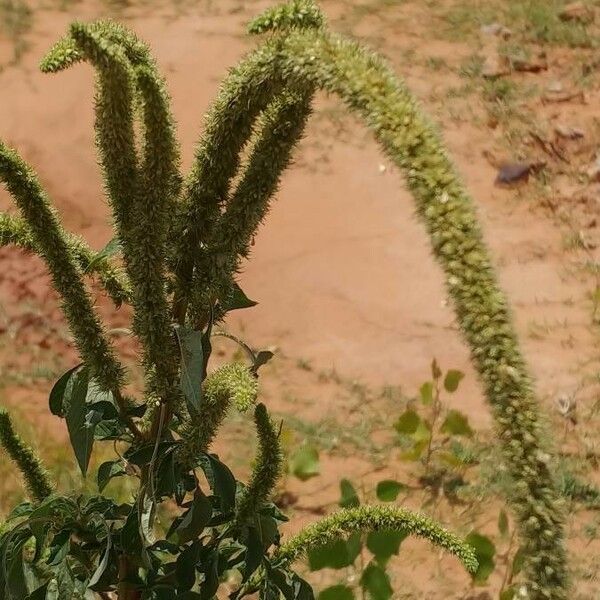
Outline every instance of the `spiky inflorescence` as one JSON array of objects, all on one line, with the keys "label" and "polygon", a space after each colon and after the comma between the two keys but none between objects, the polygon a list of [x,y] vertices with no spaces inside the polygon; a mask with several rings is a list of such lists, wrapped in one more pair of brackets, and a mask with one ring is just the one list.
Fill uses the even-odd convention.
[{"label": "spiky inflorescence", "polygon": [[258,453],[250,480],[237,504],[236,511],[236,524],[243,524],[252,517],[268,499],[274,488],[281,473],[283,457],[281,451],[278,432],[271,419],[264,404],[257,404],[254,415],[258,440]]},{"label": "spiky inflorescence", "polygon": [[310,525],[281,545],[275,552],[273,561],[293,562],[305,556],[311,550],[353,533],[383,530],[401,531],[411,535],[421,537],[456,556],[470,573],[474,573],[479,565],[472,548],[460,539],[426,516],[400,508],[388,506],[363,506],[354,508],[343,509]]},{"label": "spiky inflorescence", "polygon": [[[41,65],[48,71],[57,71],[81,59],[88,59],[98,71],[98,87],[96,101],[96,132],[108,194],[115,216],[117,232],[124,248],[125,267],[133,289],[134,329],[142,342],[147,373],[151,375],[151,395],[165,402],[177,397],[175,382],[177,375],[176,353],[167,351],[173,343],[165,286],[166,282],[165,266],[167,238],[174,200],[179,188],[179,153],[175,139],[166,91],[146,48],[133,34],[109,22],[100,22],[91,25],[75,24],[71,26],[70,35],[53,48]],[[145,139],[142,162],[139,167],[136,153],[133,122],[133,105],[136,98],[141,102]]]},{"label": "spiky inflorescence", "polygon": [[10,416],[4,408],[0,408],[0,443],[19,469],[22,475],[29,494],[34,501],[40,502],[53,493],[53,487],[51,483],[47,472],[36,453],[26,444],[14,430]]},{"label": "spiky inflorescence", "polygon": [[62,307],[83,360],[88,365],[101,388],[106,391],[118,389],[122,378],[122,369],[115,356],[93,307],[68,244],[67,238],[34,173],[15,152],[0,142],[0,178],[13,197],[24,219],[31,226],[31,235],[37,250],[44,259],[52,276],[55,287],[62,297]]},{"label": "spiky inflorescence", "polygon": [[[454,303],[459,324],[470,346],[473,360],[485,386],[486,395],[492,407],[508,469],[514,481],[510,497],[520,525],[521,542],[525,548],[528,593],[533,600],[548,599],[561,600],[566,597],[567,574],[562,527],[563,515],[549,467],[530,378],[518,344],[505,298],[498,285],[471,201],[446,154],[435,128],[423,115],[414,98],[383,61],[353,42],[334,35],[312,30],[294,31],[274,36],[233,71],[225,82],[209,120],[209,128],[214,132],[225,126],[230,133],[240,123],[245,128],[256,113],[266,105],[269,94],[276,95],[285,87],[301,91],[314,86],[339,95],[349,108],[363,116],[390,158],[403,172],[417,205],[417,211],[429,231],[434,254],[444,269],[448,291]],[[202,231],[207,223],[206,201],[223,198],[227,185],[219,183],[201,200],[206,203],[202,207],[192,204],[201,198],[192,192],[187,199],[187,233]],[[232,167],[241,141],[222,131],[209,139],[227,145],[226,162]],[[214,119],[221,112],[228,112],[222,119]]]},{"label": "spiky inflorescence", "polygon": [[185,464],[196,464],[197,460],[201,453],[207,450],[224,418],[229,408],[233,403],[240,412],[246,412],[256,401],[258,390],[258,380],[248,367],[240,363],[232,363],[223,366],[207,377],[202,386],[202,401],[198,417],[190,419],[183,427],[181,431],[182,443],[180,453],[180,460]]},{"label": "spiky inflorescence", "polygon": [[[119,268],[112,264],[108,258],[99,256],[80,238],[69,234],[65,234],[66,242],[73,257],[82,272],[97,275],[100,282],[117,307],[123,303],[131,301],[131,290],[126,277]],[[0,246],[14,245],[25,251],[40,254],[31,231],[31,227],[21,218],[6,214],[0,212]]]},{"label": "spiky inflorescence", "polygon": [[205,313],[215,298],[222,299],[230,285],[230,274],[236,272],[241,258],[247,256],[253,236],[268,211],[270,201],[277,191],[281,176],[290,163],[293,149],[300,140],[311,112],[313,89],[301,94],[285,90],[266,108],[259,120],[259,134],[255,137],[248,163],[235,190],[227,200],[224,212],[215,223],[214,232],[205,242],[203,256],[198,260],[193,285],[193,311],[197,314]]},{"label": "spiky inflorescence", "polygon": [[[504,297],[497,284],[471,202],[446,155],[435,129],[424,117],[410,93],[382,61],[353,42],[322,32],[322,19],[310,0],[294,0],[291,4],[275,9],[256,21],[253,31],[275,30],[269,41],[232,71],[208,117],[206,131],[199,146],[181,205],[169,239],[177,241],[175,251],[166,258],[175,276],[174,317],[183,324],[190,300],[202,297],[203,261],[220,261],[233,269],[246,251],[247,241],[265,212],[272,190],[262,194],[254,184],[234,202],[237,192],[229,193],[230,182],[240,167],[240,152],[252,137],[257,117],[266,110],[261,135],[269,136],[269,110],[276,110],[282,94],[308,100],[316,87],[337,94],[366,120],[389,156],[404,173],[420,214],[429,231],[435,255],[445,270],[448,289],[494,412],[507,464],[515,484],[510,496],[518,517],[526,557],[528,596],[533,600],[566,598],[566,572],[562,533],[562,516],[541,438],[535,399]],[[163,389],[170,387],[171,358],[177,354],[163,351],[171,343],[168,313],[152,314],[164,305],[164,247],[139,245],[158,261],[134,269],[137,235],[164,241],[166,226],[155,219],[140,227],[140,218],[150,214],[165,217],[169,201],[149,207],[140,189],[149,184],[137,162],[133,132],[133,103],[136,91],[146,96],[142,108],[151,107],[157,133],[166,128],[165,145],[158,148],[166,160],[156,174],[163,189],[178,188],[169,161],[175,160],[162,82],[156,80],[144,46],[125,30],[97,24],[72,26],[71,41],[63,42],[46,62],[47,71],[87,58],[97,66],[100,82],[96,109],[98,139],[109,192],[125,254],[126,267],[134,289],[135,327],[146,349],[146,371],[157,375]],[[215,402],[206,402],[207,423],[190,424],[182,443],[193,459],[208,446],[232,396],[218,376],[203,385]],[[50,221],[43,212],[42,226],[50,224],[51,233],[34,230],[36,244],[47,258],[48,247],[37,243],[56,231],[63,251],[68,246],[50,211]],[[265,180],[273,191],[287,159],[279,163],[263,160]],[[292,148],[304,124],[278,131],[290,138],[280,146],[286,153]],[[261,164],[260,136],[238,189],[244,191],[244,178],[252,174],[251,164]],[[66,251],[49,259],[51,269],[61,271],[62,262],[74,266]],[[231,209],[237,234],[231,236],[219,226],[227,224],[227,210]],[[211,240],[225,240],[225,245],[210,249]],[[309,18],[297,16],[306,8]]]},{"label": "spiky inflorescence", "polygon": [[[191,300],[195,319],[202,324],[201,316],[224,291],[232,272],[236,269],[239,257],[231,254],[236,250],[243,252],[268,208],[268,202],[277,189],[280,176],[290,162],[292,150],[301,137],[310,112],[314,90],[309,85],[292,91],[280,82],[256,95],[245,86],[244,74],[233,68],[230,78],[233,93],[220,95],[207,116],[203,135],[196,151],[193,167],[186,181],[183,206],[174,238],[178,241],[177,261],[171,263],[175,276],[175,314],[183,319]],[[309,0],[295,0],[291,4],[277,7],[255,20],[250,26],[251,32],[258,33],[269,30],[284,30],[320,29],[326,24],[322,12]],[[251,137],[256,119],[261,120],[250,160],[233,197],[229,198],[229,186],[240,165],[240,152]],[[229,217],[221,218],[221,206],[234,206]],[[219,273],[211,280],[217,263],[228,269]],[[235,226],[238,237],[228,234],[226,226]],[[237,222],[242,216],[249,219],[244,223]]]},{"label": "spiky inflorescence", "polygon": [[325,18],[321,10],[316,6],[312,0],[292,0],[291,2],[268,9],[259,16],[251,21],[248,27],[249,34],[260,34],[269,31],[288,30],[291,28],[322,28],[325,24]]}]

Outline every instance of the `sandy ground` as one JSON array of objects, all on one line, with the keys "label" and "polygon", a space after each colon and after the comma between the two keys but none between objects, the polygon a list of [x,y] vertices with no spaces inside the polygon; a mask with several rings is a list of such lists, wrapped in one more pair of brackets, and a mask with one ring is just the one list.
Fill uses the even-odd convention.
[{"label": "sandy ground", "polygon": [[[346,116],[337,102],[319,96],[317,110],[265,225],[261,228],[239,281],[249,297],[259,301],[258,307],[232,315],[226,326],[256,346],[277,346],[279,352],[265,382],[265,396],[274,409],[315,422],[334,411],[352,421],[370,410],[382,417],[395,408],[373,395],[371,407],[339,392],[340,386],[321,376],[331,372],[372,389],[395,385],[411,396],[427,377],[433,356],[446,368],[459,368],[467,374],[460,392],[447,401],[465,412],[483,438],[490,439],[490,417],[443,288],[440,270],[432,259],[424,229],[414,216],[413,204],[398,173],[387,163],[366,130]],[[597,212],[597,191],[590,191],[592,200],[562,205],[562,189],[579,190],[580,182],[563,175],[550,210],[545,202],[531,200],[534,182],[526,190],[495,187],[496,169],[485,152],[497,152],[499,133],[482,124],[483,110],[476,96],[455,106],[458,116],[445,109],[444,93],[461,82],[456,70],[472,51],[470,43],[430,39],[424,19],[425,5],[413,1],[386,8],[386,20],[371,13],[350,20],[347,6],[334,0],[323,3],[334,25],[379,46],[440,125],[453,157],[472,194],[504,289],[509,295],[526,357],[537,380],[537,391],[553,421],[556,397],[578,393],[578,409],[586,415],[597,398],[590,380],[596,372],[598,335],[592,326],[593,277],[577,269],[586,253],[565,250],[566,227],[556,215],[566,212],[591,221]],[[87,0],[64,9],[41,7],[26,38],[30,46],[16,65],[9,65],[13,48],[6,39],[0,45],[0,62],[7,65],[0,73],[0,134],[34,166],[69,229],[83,235],[97,249],[110,239],[109,218],[93,147],[92,72],[85,64],[53,77],[37,71],[38,59],[74,18],[89,20],[112,9]],[[187,170],[202,126],[202,117],[217,91],[220,79],[254,42],[242,35],[247,20],[266,3],[223,0],[218,3],[129,7],[120,15],[151,45],[168,80]],[[41,430],[62,439],[64,425],[46,417],[46,398],[53,381],[41,371],[60,371],[76,359],[41,261],[9,248],[0,250],[0,370],[5,381],[0,397],[30,415]],[[290,477],[285,486],[300,498],[292,528],[314,517],[311,512],[336,500],[341,476],[371,483],[381,478],[368,457],[324,452],[321,476],[303,484]],[[449,560],[429,559],[398,597],[463,598],[469,594],[467,578],[448,573]],[[545,119],[590,124],[598,117],[597,90],[591,89],[585,105],[538,106]],[[399,575],[411,573],[428,552],[412,541],[398,563]],[[493,529],[498,502],[459,522],[466,532],[471,517],[479,527]],[[127,324],[128,314],[113,312],[104,298],[98,300],[101,311],[117,326]],[[570,529],[574,551],[587,553],[577,524]],[[439,72],[425,66],[424,60],[443,57],[450,68]],[[386,463],[382,472],[406,476],[408,466]],[[580,598],[596,598],[600,588],[583,585]],[[10,199],[0,190],[0,207],[10,208]],[[491,590],[497,590],[501,574],[493,575]],[[562,56],[557,54],[552,68],[560,71]],[[557,73],[543,73],[544,81],[551,81]],[[571,442],[579,447],[586,432]],[[418,507],[419,497],[407,501]]]}]

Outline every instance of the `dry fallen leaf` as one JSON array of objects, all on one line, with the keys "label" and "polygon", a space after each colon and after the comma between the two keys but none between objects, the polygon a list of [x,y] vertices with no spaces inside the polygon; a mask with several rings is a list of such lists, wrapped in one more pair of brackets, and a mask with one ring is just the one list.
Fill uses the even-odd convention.
[{"label": "dry fallen leaf", "polygon": [[547,164],[543,161],[531,161],[527,162],[516,162],[504,163],[499,167],[495,183],[497,185],[510,185],[520,183],[526,183],[528,180],[530,175],[538,171]]},{"label": "dry fallen leaf", "polygon": [[582,129],[561,124],[557,124],[554,129],[555,133],[560,137],[565,139],[574,140],[583,138],[586,135]]},{"label": "dry fallen leaf", "polygon": [[529,72],[536,73],[548,69],[548,61],[545,53],[542,53],[537,56],[529,59],[512,59],[512,65],[515,70],[521,72]]}]

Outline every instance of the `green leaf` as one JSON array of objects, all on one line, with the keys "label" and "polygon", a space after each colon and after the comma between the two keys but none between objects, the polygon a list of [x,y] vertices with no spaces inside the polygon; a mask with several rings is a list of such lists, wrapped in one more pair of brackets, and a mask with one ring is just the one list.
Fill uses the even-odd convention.
[{"label": "green leaf", "polygon": [[423,442],[428,443],[431,437],[431,431],[429,423],[424,420],[421,420],[418,425],[415,431],[412,435],[412,438],[417,442]]},{"label": "green leaf", "polygon": [[235,478],[229,468],[214,455],[206,453],[201,456],[201,465],[214,493],[220,500],[222,512],[230,512],[235,506],[236,482]]},{"label": "green leaf", "polygon": [[219,573],[218,571],[219,555],[216,551],[213,552],[201,563],[204,576],[204,581],[200,591],[201,600],[213,600],[219,586]]},{"label": "green leaf", "polygon": [[46,563],[50,566],[57,566],[65,559],[70,549],[70,544],[71,530],[64,529],[55,535],[50,546],[49,553]]},{"label": "green leaf", "polygon": [[81,363],[69,370],[60,377],[51,390],[49,398],[49,407],[52,414],[60,417],[64,417],[64,398],[66,389],[68,384],[75,372],[79,370],[82,365]]},{"label": "green leaf", "polygon": [[273,358],[274,354],[271,350],[261,350],[256,353],[254,357],[254,363],[252,367],[252,372],[256,374],[259,368],[269,362]]},{"label": "green leaf", "polygon": [[85,271],[87,273],[91,273],[98,263],[105,259],[107,259],[121,252],[122,248],[121,242],[118,237],[114,237],[99,251],[95,255],[88,265]]},{"label": "green leaf", "polygon": [[121,459],[112,461],[107,461],[101,464],[98,470],[97,476],[98,488],[99,492],[101,493],[112,478],[122,476],[127,474]]},{"label": "green leaf", "polygon": [[358,507],[360,503],[357,492],[350,481],[346,479],[341,479],[340,484],[341,498],[339,502],[339,505],[344,508]]},{"label": "green leaf", "polygon": [[249,578],[256,570],[260,565],[262,561],[264,553],[264,548],[259,531],[254,527],[249,527],[248,532],[247,539],[245,540],[246,548],[243,573],[242,582],[246,582]]},{"label": "green leaf", "polygon": [[295,573],[277,568],[270,568],[267,563],[266,569],[268,576],[265,580],[264,585],[259,596],[260,600],[280,600],[281,597],[280,592],[285,600],[314,600],[314,594],[309,584]]},{"label": "green leaf", "polygon": [[314,447],[303,443],[290,457],[289,462],[289,468],[291,473],[300,480],[304,481],[320,474],[319,454],[318,450]]},{"label": "green leaf", "polygon": [[474,433],[469,424],[467,416],[457,410],[450,410],[447,415],[441,427],[441,432],[450,434],[451,435],[456,435],[468,437],[472,437]]},{"label": "green leaf", "polygon": [[93,447],[95,426],[99,421],[97,413],[92,415],[91,421],[88,417],[88,406],[86,401],[89,381],[89,375],[87,369],[83,368],[75,373],[69,381],[64,395],[66,412],[65,417],[71,443],[81,472],[85,477]]},{"label": "green leaf", "polygon": [[446,374],[444,381],[444,387],[446,391],[451,393],[455,392],[458,388],[460,382],[464,377],[464,373],[458,370],[449,370]]},{"label": "green leaf", "polygon": [[335,540],[309,550],[308,555],[308,560],[310,571],[316,571],[325,568],[340,569],[345,568],[353,564],[362,548],[362,543],[360,534],[354,534],[346,540],[342,539]]},{"label": "green leaf", "polygon": [[197,539],[208,524],[212,516],[212,506],[210,500],[201,492],[197,489],[192,504],[181,520],[175,531],[178,543],[182,545],[190,541]]},{"label": "green leaf", "polygon": [[27,600],[47,600],[48,596],[47,595],[48,588],[49,586],[49,582],[47,582],[40,587],[39,587],[30,594],[27,598]]},{"label": "green leaf", "polygon": [[433,401],[433,382],[427,381],[421,385],[419,392],[421,401],[425,405],[430,405]]},{"label": "green leaf", "polygon": [[517,596],[517,587],[515,586],[511,586],[501,591],[499,595],[499,600],[513,600],[518,597]]},{"label": "green leaf", "polygon": [[408,450],[401,452],[399,456],[402,460],[415,461],[419,460],[424,452],[428,445],[428,440],[420,440],[422,441],[415,442],[412,447]]},{"label": "green leaf", "polygon": [[371,562],[365,569],[362,574],[360,579],[360,583],[362,587],[367,593],[371,600],[388,600],[392,597],[393,593],[389,577],[383,568],[375,563]]},{"label": "green leaf", "polygon": [[201,547],[200,541],[196,541],[184,549],[179,555],[176,562],[176,569],[175,573],[177,584],[178,593],[177,598],[183,595],[180,591],[184,590],[188,591],[193,587],[196,582],[196,565],[199,559]]},{"label": "green leaf", "polygon": [[509,529],[509,525],[508,516],[505,510],[501,510],[499,514],[498,523],[498,529],[500,533],[503,537],[507,536]]},{"label": "green leaf", "polygon": [[223,314],[233,310],[249,308],[257,305],[257,302],[249,299],[237,283],[233,280],[230,292],[220,303]]},{"label": "green leaf", "polygon": [[495,546],[489,537],[472,531],[466,538],[466,543],[473,547],[477,559],[479,564],[478,570],[472,575],[473,581],[477,584],[485,584],[485,583],[494,569],[495,565],[494,557],[496,552]]},{"label": "green leaf", "polygon": [[112,546],[112,539],[109,531],[107,536],[106,543],[106,547],[101,559],[88,584],[88,589],[94,590],[100,581],[109,564],[110,555]]},{"label": "green leaf", "polygon": [[10,545],[10,551],[3,555],[3,559],[7,562],[3,562],[2,567],[6,574],[6,583],[8,594],[8,599],[13,600],[20,600],[29,594],[24,569],[23,548],[30,536],[29,530],[23,529],[16,534],[16,536],[12,535],[12,542]]},{"label": "green leaf", "polygon": [[202,398],[201,387],[204,369],[204,364],[202,338],[202,332],[184,326],[176,325],[174,329],[177,338],[181,356],[181,375],[180,386],[189,410],[192,415],[198,415],[201,410],[201,404]]},{"label": "green leaf", "polygon": [[411,435],[415,433],[418,427],[421,422],[420,416],[412,409],[408,409],[400,416],[394,425],[394,427],[398,433],[407,435]]},{"label": "green leaf", "polygon": [[377,497],[380,501],[389,502],[395,501],[401,491],[406,490],[407,486],[400,482],[393,480],[384,480],[377,483],[376,492]]},{"label": "green leaf", "polygon": [[391,556],[398,554],[402,542],[407,536],[409,532],[392,530],[378,530],[369,532],[367,539],[367,547],[375,557],[378,563],[383,566],[385,565]]},{"label": "green leaf", "polygon": [[526,554],[524,547],[519,547],[513,558],[512,562],[511,571],[511,576],[513,577],[519,574],[523,568]]},{"label": "green leaf", "polygon": [[360,532],[357,532],[350,535],[346,541],[346,549],[349,563],[353,564],[356,559],[359,555],[363,547],[362,536]]},{"label": "green leaf", "polygon": [[339,584],[337,585],[331,586],[321,591],[318,596],[318,600],[354,600],[355,596],[351,588],[347,586]]}]

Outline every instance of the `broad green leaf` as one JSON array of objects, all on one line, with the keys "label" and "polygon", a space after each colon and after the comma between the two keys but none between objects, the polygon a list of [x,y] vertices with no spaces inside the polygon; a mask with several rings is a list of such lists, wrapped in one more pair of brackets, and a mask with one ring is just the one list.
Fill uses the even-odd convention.
[{"label": "broad green leaf", "polygon": [[190,412],[194,415],[200,414],[201,409],[201,404],[202,398],[201,387],[204,368],[204,363],[202,339],[202,332],[183,326],[176,325],[174,329],[178,342],[181,358],[181,375],[180,386]]},{"label": "broad green leaf", "polygon": [[360,579],[360,583],[362,587],[367,593],[370,600],[388,600],[392,598],[393,592],[389,577],[384,569],[372,561],[365,569],[362,574]]},{"label": "broad green leaf", "polygon": [[324,568],[341,569],[352,565],[360,552],[362,546],[360,534],[354,534],[347,539],[349,540],[340,539],[333,541],[321,546],[311,549],[308,553],[309,568],[313,571],[320,570]]},{"label": "broad green leaf", "polygon": [[64,398],[67,386],[73,375],[79,370],[82,365],[78,363],[78,365],[64,373],[54,385],[50,393],[49,400],[49,407],[52,414],[60,417],[64,417]]},{"label": "broad green leaf", "polygon": [[219,558],[219,554],[215,551],[210,554],[202,563],[202,571],[204,575],[204,581],[200,592],[201,600],[213,600],[219,586],[219,574],[218,570]]},{"label": "broad green leaf", "polygon": [[380,530],[376,531],[372,531],[368,534],[366,543],[367,547],[375,557],[378,563],[384,566],[392,555],[398,554],[402,542],[407,536],[409,532],[390,530]]},{"label": "broad green leaf", "polygon": [[249,308],[257,305],[257,302],[249,299],[237,283],[233,280],[230,292],[226,296],[220,303],[222,311],[226,313],[233,310]]},{"label": "broad green leaf", "polygon": [[393,480],[384,480],[377,483],[376,493],[377,497],[380,501],[389,502],[395,501],[401,491],[407,489],[406,485],[400,482]]},{"label": "broad green leaf", "polygon": [[291,473],[299,479],[304,481],[320,474],[319,453],[315,447],[305,444],[303,444],[289,457],[289,468]]},{"label": "broad green leaf", "polygon": [[188,591],[193,587],[196,582],[196,571],[195,566],[198,561],[201,548],[201,541],[196,541],[184,549],[179,555],[176,562],[176,569],[175,573],[176,577],[178,593],[177,598],[184,595],[180,592],[184,590]]},{"label": "broad green leaf", "polygon": [[61,563],[67,555],[70,549],[70,544],[71,530],[63,530],[55,535],[50,545],[49,554],[46,563],[50,566],[55,566]]},{"label": "broad green leaf", "polygon": [[356,559],[359,555],[363,547],[362,536],[360,531],[349,536],[346,542],[346,548],[348,557],[348,561],[352,564]]},{"label": "broad green leaf", "polygon": [[412,461],[416,461],[420,459],[423,453],[426,449],[428,445],[428,440],[420,440],[422,441],[415,442],[412,447],[408,450],[402,451],[399,456],[403,460]]},{"label": "broad green leaf", "polygon": [[447,391],[451,393],[455,392],[458,388],[460,382],[464,377],[464,373],[458,370],[449,370],[446,374],[444,381],[444,387]]},{"label": "broad green leaf", "polygon": [[202,532],[208,524],[212,516],[212,506],[210,501],[202,492],[197,491],[190,507],[184,515],[181,521],[175,531],[179,544],[182,545],[197,538]]},{"label": "broad green leaf", "polygon": [[433,401],[433,382],[427,381],[421,385],[419,392],[421,401],[425,405],[430,405]]},{"label": "broad green leaf", "polygon": [[356,507],[360,505],[360,501],[357,493],[354,487],[350,481],[346,479],[341,479],[340,484],[341,498],[339,502],[339,505],[344,508]]},{"label": "broad green leaf", "polygon": [[229,468],[214,455],[206,453],[202,455],[200,463],[204,471],[208,481],[214,493],[220,500],[221,506],[221,510],[226,513],[232,511],[235,506],[236,482],[235,478]]},{"label": "broad green leaf", "polygon": [[400,416],[394,425],[394,427],[398,433],[407,435],[411,435],[415,433],[418,427],[421,422],[420,416],[412,409],[408,409]]},{"label": "broad green leaf", "polygon": [[472,575],[473,581],[477,584],[484,584],[492,573],[495,567],[494,557],[496,552],[495,546],[489,537],[472,531],[466,538],[466,543],[473,547],[477,559],[479,564],[478,570]]},{"label": "broad green leaf", "polygon": [[354,600],[355,598],[354,594],[351,588],[345,585],[340,584],[338,585],[330,586],[319,593],[318,600]]},{"label": "broad green leaf", "polygon": [[27,600],[47,600],[48,596],[48,592],[49,582],[48,582],[39,587],[33,591],[27,598]]},{"label": "broad green leaf", "polygon": [[519,574],[523,567],[526,555],[523,547],[519,547],[513,558],[512,563],[511,570],[511,574],[513,577]]},{"label": "broad green leaf", "polygon": [[29,594],[24,568],[23,548],[25,544],[30,537],[30,533],[25,529],[23,529],[15,535],[11,535],[12,540],[9,551],[3,557],[6,561],[2,566],[6,574],[6,583],[8,594],[8,599],[13,600],[20,600]]},{"label": "broad green leaf", "polygon": [[110,555],[112,546],[112,540],[111,535],[109,530],[106,541],[106,547],[101,559],[89,582],[88,583],[88,588],[92,590],[97,586],[101,579],[109,564]]},{"label": "broad green leaf", "polygon": [[98,488],[99,492],[101,493],[112,478],[126,475],[126,471],[123,465],[123,461],[119,459],[114,461],[108,461],[101,464],[98,470],[97,476]]},{"label": "broad green leaf", "polygon": [[508,516],[505,510],[501,510],[499,514],[498,523],[498,529],[500,533],[503,537],[507,536],[509,529],[509,525]]},{"label": "broad green leaf", "polygon": [[469,424],[467,416],[461,412],[456,410],[450,410],[447,415],[441,427],[441,432],[450,434],[451,435],[456,435],[468,437],[472,437],[474,433]]},{"label": "broad green leaf", "polygon": [[[313,591],[309,584],[295,573],[277,568],[277,569],[267,567],[268,577],[264,584],[266,584],[261,591],[260,600],[280,600],[280,591],[285,600],[315,600]],[[273,584],[276,589],[270,588],[270,584]]]},{"label": "broad green leaf", "polygon": [[261,350],[256,353],[254,359],[254,363],[252,368],[252,372],[256,374],[259,368],[269,362],[273,358],[274,354],[271,350]]},{"label": "broad green leaf", "polygon": [[89,381],[87,368],[76,372],[70,379],[65,392],[65,417],[71,443],[81,472],[85,477],[88,467],[94,441],[94,430],[98,420],[98,414],[89,415],[93,418],[88,418],[88,406],[86,402]]},{"label": "broad green leaf", "polygon": [[260,565],[262,561],[264,553],[264,549],[260,534],[256,528],[250,527],[248,530],[248,535],[245,541],[246,548],[243,573],[242,582],[246,582],[249,578],[256,570]]},{"label": "broad green leaf", "polygon": [[424,442],[428,443],[431,437],[431,429],[429,424],[426,420],[421,420],[418,425],[415,431],[412,435],[413,440],[416,442]]}]

